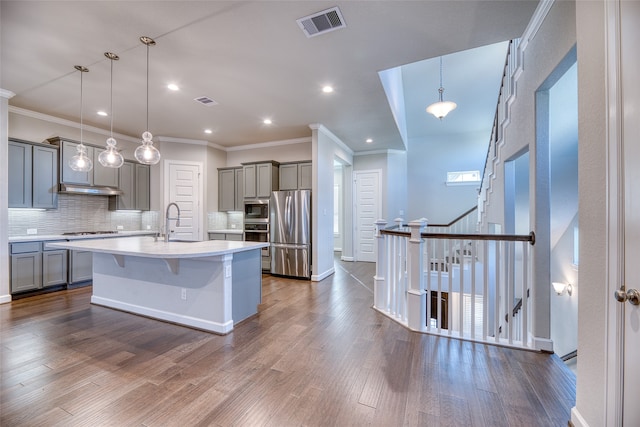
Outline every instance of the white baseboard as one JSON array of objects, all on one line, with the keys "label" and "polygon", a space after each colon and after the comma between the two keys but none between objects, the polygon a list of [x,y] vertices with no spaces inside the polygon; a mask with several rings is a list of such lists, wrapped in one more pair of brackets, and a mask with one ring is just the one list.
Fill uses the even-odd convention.
[{"label": "white baseboard", "polygon": [[354,257],[350,256],[341,256],[341,261],[350,262],[354,262]]},{"label": "white baseboard", "polygon": [[333,267],[319,275],[312,275],[311,277],[311,281],[320,281],[329,276],[335,273],[335,269]]},{"label": "white baseboard", "polygon": [[8,303],[12,301],[12,298],[10,294],[8,295],[1,295],[0,298],[0,304]]},{"label": "white baseboard", "polygon": [[589,427],[588,423],[584,419],[579,412],[575,406],[571,409],[571,423],[572,423],[574,427]]}]

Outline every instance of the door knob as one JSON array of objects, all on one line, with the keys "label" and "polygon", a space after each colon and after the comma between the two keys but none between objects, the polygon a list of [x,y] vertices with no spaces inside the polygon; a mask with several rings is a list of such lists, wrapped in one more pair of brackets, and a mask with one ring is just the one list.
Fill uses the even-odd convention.
[{"label": "door knob", "polygon": [[640,305],[640,292],[635,289],[630,289],[625,292],[624,287],[622,287],[614,292],[614,295],[617,301],[623,303],[628,300],[632,305]]}]

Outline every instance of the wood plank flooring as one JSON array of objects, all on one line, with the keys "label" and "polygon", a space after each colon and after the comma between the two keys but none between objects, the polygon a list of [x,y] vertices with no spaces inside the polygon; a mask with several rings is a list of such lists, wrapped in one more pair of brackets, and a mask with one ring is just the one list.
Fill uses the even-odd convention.
[{"label": "wood plank flooring", "polygon": [[556,356],[495,347],[413,333],[371,309],[374,265],[336,262],[336,274],[318,283],[263,276],[263,300],[258,315],[240,324],[229,336],[218,336],[89,304],[90,287],[27,298],[0,306],[1,344],[0,426],[461,426],[566,426],[575,400],[575,377]]}]

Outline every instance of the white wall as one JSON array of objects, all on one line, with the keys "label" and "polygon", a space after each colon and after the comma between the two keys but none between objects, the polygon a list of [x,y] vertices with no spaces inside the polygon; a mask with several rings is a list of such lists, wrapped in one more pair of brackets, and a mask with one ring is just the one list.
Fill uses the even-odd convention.
[{"label": "white wall", "polygon": [[429,223],[441,224],[449,222],[477,204],[477,192],[479,185],[465,186],[446,186],[446,173],[450,171],[482,170],[490,137],[487,131],[475,133],[451,135],[441,140],[433,140],[427,141],[416,139],[409,139],[407,158],[407,218],[411,220],[426,217]]},{"label": "white wall", "polygon": [[311,138],[302,142],[295,142],[287,143],[287,140],[280,143],[271,143],[257,144],[257,148],[227,151],[227,167],[239,166],[244,162],[250,162],[268,160],[273,160],[279,162],[310,160],[312,159],[312,149]]},{"label": "white wall", "polygon": [[0,304],[11,301],[9,268],[10,262],[8,247],[8,120],[8,101],[13,95],[13,93],[0,88]]}]

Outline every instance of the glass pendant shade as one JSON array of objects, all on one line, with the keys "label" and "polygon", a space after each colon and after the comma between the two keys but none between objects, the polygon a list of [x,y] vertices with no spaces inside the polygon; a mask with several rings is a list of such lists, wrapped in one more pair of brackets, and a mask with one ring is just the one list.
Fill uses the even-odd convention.
[{"label": "glass pendant shade", "polygon": [[87,155],[87,148],[81,143],[76,147],[77,153],[70,159],[68,163],[72,170],[82,172],[87,172],[91,170],[93,166],[93,162]]},{"label": "glass pendant shade", "polygon": [[443,96],[444,88],[442,84],[442,57],[440,57],[440,86],[438,90],[439,96],[438,102],[433,103],[426,108],[426,112],[433,115],[440,120],[445,117],[449,113],[457,108],[457,103],[450,101],[444,101]]},{"label": "glass pendant shade", "polygon": [[106,142],[107,144],[107,148],[99,154],[98,159],[99,162],[102,166],[114,168],[118,168],[123,165],[124,159],[121,153],[117,151],[116,145],[117,141],[113,138],[108,138]]},{"label": "glass pendant shade", "polygon": [[142,135],[143,140],[141,145],[137,147],[134,153],[135,158],[141,163],[144,164],[153,165],[158,163],[161,156],[159,150],[153,146],[152,135],[149,131],[145,131]]},{"label": "glass pendant shade", "polygon": [[106,140],[107,148],[99,154],[98,159],[99,162],[103,167],[118,168],[123,165],[124,159],[122,155],[116,148],[117,142],[113,137],[113,60],[119,60],[119,58],[116,54],[109,52],[105,52],[104,55],[110,60],[111,64],[110,98],[110,137]]},{"label": "glass pendant shade", "polygon": [[83,144],[83,74],[89,71],[89,69],[83,66],[77,65],[73,67],[80,72],[81,79],[80,82],[80,142],[76,149],[77,153],[68,162],[69,167],[74,171],[85,172],[92,170],[93,166],[93,162],[87,155],[87,148]]}]

